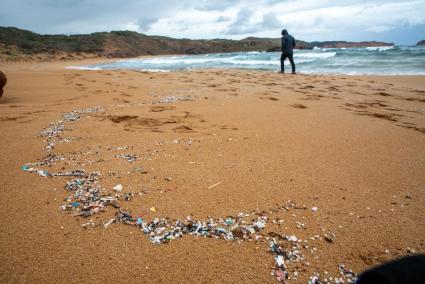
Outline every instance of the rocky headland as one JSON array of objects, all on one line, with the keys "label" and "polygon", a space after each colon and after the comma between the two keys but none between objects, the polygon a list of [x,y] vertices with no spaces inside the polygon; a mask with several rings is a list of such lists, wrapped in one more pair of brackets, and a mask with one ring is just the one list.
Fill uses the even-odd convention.
[{"label": "rocky headland", "polygon": [[[203,40],[179,39],[161,36],[152,36],[130,31],[122,31],[100,32],[90,34],[70,35],[43,35],[13,27],[0,27],[0,62],[15,61],[35,61],[68,60],[103,57],[108,58],[125,58],[149,55],[184,54],[197,54],[252,51],[280,51],[280,38],[264,38],[250,37],[240,40],[217,39]],[[391,43],[371,41],[367,42],[328,41],[324,42],[309,42],[297,40],[297,49],[313,49],[314,47],[327,48],[382,46],[394,45]]]}]

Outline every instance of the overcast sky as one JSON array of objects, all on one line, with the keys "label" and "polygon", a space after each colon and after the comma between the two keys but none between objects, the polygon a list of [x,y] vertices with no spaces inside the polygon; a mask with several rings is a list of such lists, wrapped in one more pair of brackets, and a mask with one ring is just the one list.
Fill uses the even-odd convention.
[{"label": "overcast sky", "polygon": [[116,30],[132,30],[151,35],[161,35],[182,38],[226,38],[239,39],[250,36],[265,37],[280,37],[281,28],[287,28],[296,38],[309,41],[340,40],[358,41],[365,40],[378,40],[389,41],[401,44],[413,44],[421,39],[425,39],[425,0],[356,0],[256,0],[198,0],[194,1],[176,0],[0,0],[0,26],[13,26],[45,34],[69,34]]}]

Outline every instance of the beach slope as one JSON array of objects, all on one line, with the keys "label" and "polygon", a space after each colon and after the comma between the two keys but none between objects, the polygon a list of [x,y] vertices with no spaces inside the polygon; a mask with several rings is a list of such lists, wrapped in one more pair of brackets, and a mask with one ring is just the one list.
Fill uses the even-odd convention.
[{"label": "beach slope", "polygon": [[[101,282],[154,283],[163,282],[194,283],[274,283],[277,279],[270,274],[275,267],[274,254],[269,251],[269,240],[296,245],[298,258],[284,264],[293,283],[304,283],[317,272],[321,278],[340,277],[340,263],[357,273],[384,261],[416,252],[425,252],[425,86],[424,76],[351,76],[283,75],[271,72],[231,70],[211,70],[187,72],[151,73],[120,70],[114,71],[88,71],[64,69],[68,65],[90,64],[94,61],[2,65],[1,69],[9,76],[4,95],[0,100],[0,127],[2,134],[0,149],[0,283],[32,282]],[[148,221],[157,218],[206,220],[210,217],[236,219],[240,212],[247,214],[246,221],[265,220],[265,228],[255,233],[256,238],[233,241],[208,237],[185,235],[166,244],[156,245],[136,226],[115,222],[104,228],[104,223],[115,218],[119,210]],[[74,193],[63,188],[73,177],[46,177],[42,174],[75,171],[100,172],[97,185],[113,197],[118,193],[120,209],[108,206],[87,217],[74,217],[82,204],[70,204],[74,208],[64,211],[59,207],[71,200]],[[49,124],[63,119],[63,113],[85,109],[75,121],[67,121],[59,137],[38,136]],[[42,172],[32,173],[23,165],[42,161],[47,157],[55,163],[36,166]],[[56,137],[54,148],[50,152],[45,146]],[[86,109],[101,106],[93,112]]]}]

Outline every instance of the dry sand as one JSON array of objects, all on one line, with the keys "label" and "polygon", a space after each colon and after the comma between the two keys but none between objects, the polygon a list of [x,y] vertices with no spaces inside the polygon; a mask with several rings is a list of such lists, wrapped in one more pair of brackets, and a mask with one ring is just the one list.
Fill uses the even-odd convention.
[{"label": "dry sand", "polygon": [[[53,152],[77,159],[62,162],[47,171],[76,169],[99,170],[104,174],[101,183],[108,190],[120,182],[126,191],[147,193],[128,202],[120,202],[123,207],[147,219],[157,217],[184,218],[188,215],[198,218],[235,216],[239,212],[270,210],[290,200],[307,208],[278,213],[283,225],[267,224],[263,233],[273,232],[309,240],[309,248],[302,251],[306,261],[289,265],[289,271],[298,270],[301,275],[290,283],[305,283],[314,272],[336,276],[341,263],[357,272],[384,261],[408,254],[408,249],[425,253],[425,77],[408,77],[284,75],[268,72],[224,70],[166,73],[144,73],[128,71],[85,71],[63,69],[67,65],[85,64],[90,61],[4,65],[0,67],[9,77],[4,97],[0,99],[0,127],[2,135],[0,147],[0,282],[63,283],[99,282],[158,283],[275,283],[276,279],[270,274],[274,264],[273,256],[268,251],[267,242],[232,242],[208,238],[185,236],[165,245],[153,245],[146,236],[135,227],[113,223],[107,230],[101,227],[85,229],[80,225],[88,221],[57,210],[67,195],[63,187],[68,178],[47,178],[21,171],[20,167],[26,163],[39,161],[46,155],[44,140],[36,135],[51,122],[58,120],[64,112],[95,106],[105,106],[105,113],[94,114],[73,124],[65,136],[83,139],[57,145]],[[195,100],[161,104],[153,103],[167,96],[192,96]],[[91,217],[96,224],[109,219],[115,211],[109,208],[105,212]],[[113,155],[135,153],[140,158],[132,164]],[[336,234],[331,244],[323,240],[323,234]],[[144,167],[148,174],[132,173],[133,167]],[[112,151],[107,147],[131,146],[128,150]],[[321,235],[321,240],[310,240],[313,235]],[[156,206],[157,213],[148,210]]]}]

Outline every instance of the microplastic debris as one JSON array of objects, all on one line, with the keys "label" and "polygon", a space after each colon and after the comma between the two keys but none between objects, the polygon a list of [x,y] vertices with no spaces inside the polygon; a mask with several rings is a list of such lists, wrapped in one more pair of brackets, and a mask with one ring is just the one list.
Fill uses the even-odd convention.
[{"label": "microplastic debris", "polygon": [[103,224],[104,228],[108,228],[109,225],[116,221],[116,219],[110,219],[110,220],[106,222]]},{"label": "microplastic debris", "polygon": [[261,230],[265,228],[265,223],[260,221],[258,221],[253,224],[258,230]]},{"label": "microplastic debris", "polygon": [[[275,260],[275,265],[271,274],[275,276],[278,281],[294,280],[300,274],[290,266],[290,262],[304,263],[306,267],[310,265],[302,253],[308,246],[296,237],[273,232],[261,233],[269,223],[280,224],[284,221],[271,214],[279,212],[283,213],[293,209],[307,210],[306,205],[298,206],[290,200],[285,204],[265,211],[255,210],[244,212],[239,212],[236,217],[228,216],[224,218],[208,218],[204,220],[197,220],[190,216],[182,220],[175,220],[165,217],[144,220],[140,215],[134,215],[129,211],[123,211],[120,203],[147,193],[146,190],[131,192],[121,193],[124,187],[120,184],[113,186],[114,194],[101,186],[102,177],[121,177],[132,172],[147,173],[143,168],[137,167],[132,171],[88,172],[79,169],[67,170],[62,166],[62,172],[49,172],[38,167],[51,166],[65,160],[66,165],[77,165],[83,167],[91,162],[81,158],[85,155],[99,154],[100,148],[91,148],[86,152],[75,152],[70,155],[57,155],[53,153],[55,145],[81,139],[63,137],[64,131],[73,131],[70,127],[89,113],[103,111],[102,107],[95,107],[82,110],[76,110],[63,114],[62,119],[51,123],[38,135],[46,141],[45,148],[47,155],[36,163],[25,164],[21,169],[29,173],[36,173],[41,176],[50,178],[61,177],[68,177],[65,185],[66,195],[60,210],[80,218],[87,218],[105,211],[109,212],[109,205],[115,212],[115,217],[103,223],[103,227],[107,228],[114,222],[135,227],[147,235],[151,242],[158,245],[168,243],[185,235],[196,236],[240,242],[251,241],[258,242],[257,249],[261,247],[260,242],[270,242],[269,250]],[[355,275],[352,271],[340,266],[341,277],[337,281],[345,281],[354,283]],[[134,162],[138,157],[134,154],[115,155],[117,157],[125,159],[130,163]],[[162,102],[172,102],[192,99],[188,97],[165,97]],[[94,221],[90,219],[81,225],[86,229],[95,227]],[[117,151],[129,149],[133,146],[109,147],[104,149]],[[161,154],[161,150],[149,150],[148,159]],[[188,146],[192,145],[193,140],[180,139],[175,143],[181,143],[185,141]],[[319,275],[315,275],[309,279],[319,284]],[[207,187],[211,189],[219,185],[221,181]],[[306,227],[304,223],[297,222],[297,226],[301,228]],[[150,212],[157,212],[156,207],[150,207]],[[413,249],[408,248],[408,253],[414,253]],[[312,211],[317,211],[318,207],[312,207]],[[287,271],[285,263],[292,269]],[[156,146],[164,144],[159,140]],[[91,161],[100,160],[96,156]],[[171,177],[165,179],[171,182]],[[325,279],[333,279],[331,276]]]},{"label": "microplastic debris", "polygon": [[225,224],[230,225],[232,225],[234,222],[233,218],[229,216],[227,218],[226,216],[225,223]]},{"label": "microplastic debris", "polygon": [[275,257],[276,265],[279,267],[283,267],[284,265],[284,259],[282,255],[278,255]]},{"label": "microplastic debris", "polygon": [[117,192],[121,192],[123,190],[123,186],[120,184],[118,184],[114,186],[113,189],[114,190]]},{"label": "microplastic debris", "polygon": [[149,172],[143,168],[139,167],[137,167],[132,171],[136,172],[140,172],[138,173],[145,174]]},{"label": "microplastic debris", "polygon": [[219,185],[220,184],[222,183],[220,182],[218,182],[208,187],[208,189],[211,189]]}]

